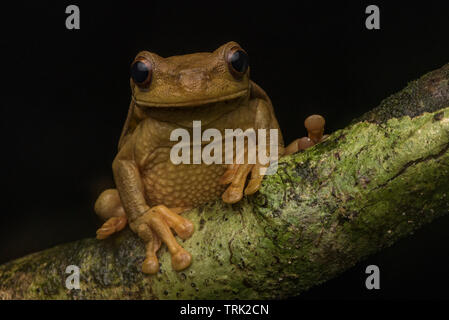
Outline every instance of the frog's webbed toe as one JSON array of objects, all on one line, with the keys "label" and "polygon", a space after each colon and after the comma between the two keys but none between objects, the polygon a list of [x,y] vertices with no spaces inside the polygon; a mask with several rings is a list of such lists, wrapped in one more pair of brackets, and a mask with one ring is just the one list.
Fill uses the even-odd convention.
[{"label": "frog's webbed toe", "polygon": [[304,150],[326,139],[329,135],[324,135],[325,119],[320,115],[312,115],[307,117],[303,125],[307,128],[308,136],[297,139],[287,146],[284,150],[283,155],[287,155],[295,153],[299,151]]},{"label": "frog's webbed toe", "polygon": [[178,213],[187,210],[184,208],[176,208],[170,209],[163,205],[159,205],[152,208],[131,225],[137,233],[146,243],[146,258],[142,266],[143,273],[153,274],[157,273],[159,269],[159,264],[157,258],[156,253],[160,246],[161,241],[165,243],[172,257],[172,266],[174,270],[179,271],[188,267],[191,263],[192,257],[186,250],[179,245],[170,229],[171,228],[183,239],[189,238],[192,234],[194,230],[193,224],[188,220],[180,216]]}]

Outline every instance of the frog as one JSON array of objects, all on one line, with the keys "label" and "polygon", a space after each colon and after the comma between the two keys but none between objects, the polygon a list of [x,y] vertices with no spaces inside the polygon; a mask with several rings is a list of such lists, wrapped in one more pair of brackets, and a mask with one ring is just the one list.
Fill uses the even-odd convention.
[{"label": "frog", "polygon": [[275,129],[279,131],[277,137],[268,137],[269,143],[276,142],[278,146],[278,156],[285,156],[308,148],[324,140],[324,118],[318,115],[309,116],[304,123],[309,135],[296,140],[285,147],[271,100],[263,89],[251,80],[248,54],[236,41],[230,41],[214,51],[164,57],[148,51],[139,52],[131,64],[130,73],[131,100],[118,145],[118,151],[111,165],[116,188],[104,190],[95,202],[94,209],[98,216],[105,221],[96,233],[97,239],[104,240],[127,226],[145,242],[145,258],[141,267],[143,273],[156,274],[160,269],[157,253],[163,243],[171,255],[172,268],[177,272],[188,268],[192,262],[192,255],[179,244],[174,234],[182,240],[190,238],[194,232],[194,224],[181,214],[202,204],[221,198],[225,203],[232,204],[239,202],[243,197],[258,192],[265,174],[263,170],[268,165],[260,163],[225,163],[197,164],[173,163],[170,158],[170,151],[177,142],[170,138],[174,129],[182,128],[192,133],[193,121],[201,121],[201,131],[213,128],[223,133],[227,128],[252,129]]}]

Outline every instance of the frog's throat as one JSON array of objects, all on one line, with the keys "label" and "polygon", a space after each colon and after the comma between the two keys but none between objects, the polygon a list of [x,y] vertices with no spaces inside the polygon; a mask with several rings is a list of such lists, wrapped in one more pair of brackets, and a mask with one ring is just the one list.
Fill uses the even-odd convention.
[{"label": "frog's throat", "polygon": [[195,100],[191,100],[173,103],[167,103],[147,101],[136,99],[134,95],[132,95],[132,100],[140,106],[149,107],[196,107],[217,102],[227,101],[228,100],[232,100],[247,95],[250,89],[244,89],[242,90],[228,95],[206,99]]}]

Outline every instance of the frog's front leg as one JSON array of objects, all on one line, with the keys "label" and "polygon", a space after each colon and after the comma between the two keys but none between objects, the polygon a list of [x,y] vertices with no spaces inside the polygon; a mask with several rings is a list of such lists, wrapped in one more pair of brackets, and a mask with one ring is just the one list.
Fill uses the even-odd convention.
[{"label": "frog's front leg", "polygon": [[[239,164],[230,164],[221,178],[220,183],[225,184],[230,184],[222,196],[222,200],[227,203],[235,203],[241,200],[244,194],[249,195],[255,193],[260,187],[263,177],[263,173],[271,163],[261,164],[260,159],[256,156],[256,164],[247,163]],[[255,99],[250,103],[253,103],[255,112],[254,128],[256,131],[260,129],[267,130],[266,135],[266,140],[265,147],[269,150],[263,150],[267,156],[270,156],[271,145],[273,137],[270,136],[270,129],[278,129],[277,139],[278,151],[280,155],[284,149],[281,132],[270,103],[262,99]],[[256,150],[247,150],[248,145],[244,152],[246,155],[250,152],[255,152],[256,155],[260,152],[258,150],[261,146],[260,141],[257,141]],[[247,178],[251,173],[251,178],[246,186]],[[250,159],[247,156],[243,158]]]},{"label": "frog's front leg", "polygon": [[[167,245],[172,257],[172,265],[174,269],[178,271],[187,268],[191,262],[191,255],[179,245],[174,237],[170,228],[174,230],[182,239],[187,239],[193,232],[193,224],[188,220],[178,214],[188,209],[186,208],[175,208],[169,209],[163,205],[151,206],[147,204],[143,182],[137,165],[136,156],[136,135],[126,141],[113,163],[113,171],[118,193],[114,193],[120,197],[111,199],[121,203],[112,205],[109,201],[109,206],[126,213],[126,217],[131,229],[141,237],[146,243],[146,258],[142,267],[143,272],[148,273],[156,273],[159,269],[159,264],[155,253],[159,249],[161,240]],[[104,238],[116,231],[111,226],[115,222],[110,220],[117,217],[112,216],[97,233],[97,237]],[[142,139],[141,141],[147,142],[149,140]],[[148,148],[142,151],[149,151]],[[103,216],[108,215],[103,212]]]},{"label": "frog's front leg", "polygon": [[172,256],[172,265],[174,269],[178,271],[187,268],[191,262],[191,255],[178,244],[171,231],[170,226],[183,239],[189,238],[193,231],[193,224],[189,221],[163,205],[159,205],[151,208],[147,205],[144,195],[144,191],[139,172],[136,165],[132,161],[126,160],[118,160],[113,166],[117,185],[123,205],[127,214],[131,229],[139,235],[143,240],[147,242],[147,257],[144,262],[142,268],[143,272],[148,273],[156,273],[160,267],[155,254],[158,247],[155,243],[158,236],[167,246]]},{"label": "frog's front leg", "polygon": [[[241,200],[243,194],[250,195],[258,191],[261,185],[263,178],[263,168],[267,168],[269,164],[263,165],[258,162],[255,164],[230,164],[220,180],[221,184],[230,184],[222,196],[223,201],[227,203],[235,203]],[[304,124],[308,132],[308,136],[293,141],[290,145],[285,148],[281,147],[279,153],[280,156],[288,155],[308,148],[326,139],[329,136],[324,134],[325,119],[319,115],[313,115],[306,118]],[[259,102],[256,120],[256,127],[263,128],[271,127],[272,128],[278,128],[277,121],[273,120],[268,124],[266,122],[270,120],[269,107],[263,100]],[[251,171],[251,177],[245,189],[245,183]]]}]

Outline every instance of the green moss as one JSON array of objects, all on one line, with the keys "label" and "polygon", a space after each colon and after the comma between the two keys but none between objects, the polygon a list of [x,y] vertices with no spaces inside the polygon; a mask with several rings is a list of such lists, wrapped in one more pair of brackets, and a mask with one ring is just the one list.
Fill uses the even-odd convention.
[{"label": "green moss", "polygon": [[377,123],[384,123],[390,119],[395,118],[400,118],[404,116],[415,117],[422,115],[424,112],[433,113],[443,108],[447,107],[447,102],[449,98],[447,89],[449,76],[449,63],[440,68],[423,76],[419,79],[411,82],[406,88],[382,101],[379,106],[361,117],[356,122],[365,120]]}]

